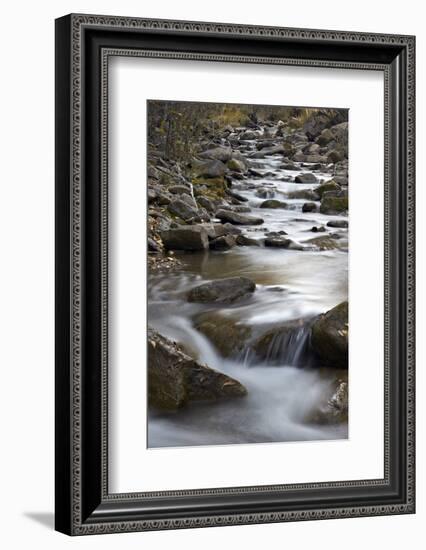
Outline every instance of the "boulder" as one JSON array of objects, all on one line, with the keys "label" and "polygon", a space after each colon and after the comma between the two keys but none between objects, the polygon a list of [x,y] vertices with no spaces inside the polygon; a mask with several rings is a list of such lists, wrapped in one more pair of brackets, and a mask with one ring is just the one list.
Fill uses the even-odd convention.
[{"label": "boulder", "polygon": [[198,156],[203,159],[220,160],[218,161],[227,162],[231,158],[232,152],[231,147],[214,147],[216,148],[209,149],[199,154]]},{"label": "boulder", "polygon": [[347,220],[330,220],[327,224],[328,227],[335,228],[348,228],[349,225]]},{"label": "boulder", "polygon": [[340,243],[337,237],[329,234],[330,235],[323,235],[309,239],[309,240],[305,241],[305,244],[312,246],[321,251],[324,251],[338,249],[346,246],[346,244]]},{"label": "boulder", "polygon": [[333,149],[328,153],[327,158],[327,162],[330,163],[334,164],[344,159],[344,155],[343,152],[336,149]]},{"label": "boulder", "polygon": [[287,162],[280,165],[280,168],[285,170],[292,171],[298,171],[301,169],[295,163],[289,162]]},{"label": "boulder", "polygon": [[194,176],[198,178],[202,177],[207,178],[216,178],[223,177],[226,171],[226,165],[222,161],[218,160],[209,160],[202,162],[204,161],[193,162],[193,166]]},{"label": "boulder", "polygon": [[239,136],[239,139],[242,140],[254,140],[258,138],[261,134],[261,132],[253,130],[243,131]]},{"label": "boulder", "polygon": [[[311,354],[309,343],[310,330],[312,319],[295,319],[281,324],[272,328],[252,342],[250,344],[250,351],[253,352],[257,359],[265,362],[269,364],[301,366],[306,366]],[[278,289],[282,292],[282,287]]]},{"label": "boulder", "polygon": [[164,231],[162,231],[160,235],[165,248],[168,250],[174,250],[195,251],[208,249],[209,245],[208,235],[206,230],[199,226],[190,226],[186,227],[181,227]]},{"label": "boulder", "polygon": [[188,294],[188,302],[209,303],[232,303],[236,301],[249,296],[255,291],[256,287],[255,283],[250,279],[246,277],[231,277],[233,278],[218,279],[198,286],[192,289]]},{"label": "boulder", "polygon": [[242,195],[237,192],[233,190],[228,189],[226,192],[227,195],[235,199],[240,202],[248,202],[248,199]]},{"label": "boulder", "polygon": [[260,208],[284,209],[288,208],[288,204],[285,202],[275,199],[267,199],[260,204]]},{"label": "boulder", "polygon": [[247,172],[247,167],[243,161],[236,158],[230,158],[232,159],[228,160],[227,165],[228,169],[229,169],[236,172],[243,173]]},{"label": "boulder", "polygon": [[265,221],[261,218],[251,216],[227,210],[219,209],[214,216],[223,222],[227,222],[236,225],[260,225]]},{"label": "boulder", "polygon": [[227,250],[231,248],[236,245],[236,240],[234,236],[230,235],[225,235],[216,238],[210,241],[209,245],[210,249],[215,250]]},{"label": "boulder", "polygon": [[342,110],[329,110],[325,111],[314,111],[304,124],[303,131],[309,140],[313,140],[319,136],[325,129],[347,121],[347,114]]},{"label": "boulder", "polygon": [[196,207],[189,205],[185,200],[179,199],[173,199],[167,206],[167,210],[172,214],[180,218],[185,221],[188,221],[198,217],[198,213]]},{"label": "boulder", "polygon": [[280,237],[271,236],[266,238],[264,243],[266,247],[283,248],[293,250],[303,250],[304,248],[303,246],[285,237],[279,236]]},{"label": "boulder", "polygon": [[311,143],[307,145],[302,149],[302,150],[305,155],[311,155],[319,153],[320,147],[317,143]]},{"label": "boulder", "polygon": [[216,208],[212,200],[204,196],[201,195],[197,197],[197,202],[199,206],[204,208],[208,211],[212,213],[216,210]]},{"label": "boulder", "polygon": [[290,143],[281,144],[275,145],[271,147],[266,147],[256,153],[252,154],[252,158],[263,158],[267,156],[271,156],[279,154],[284,155],[291,155],[293,152],[293,147]]},{"label": "boulder", "polygon": [[302,208],[302,212],[306,212],[304,213],[311,212],[315,212],[317,209],[317,204],[314,202],[307,202],[303,204]]},{"label": "boulder", "polygon": [[322,403],[313,411],[308,415],[307,422],[312,423],[323,424],[321,425],[332,424],[347,423],[348,419],[348,384],[347,380],[338,379],[335,384],[327,401]]},{"label": "boulder", "polygon": [[335,192],[336,194],[340,193],[341,189],[341,186],[332,179],[326,182],[315,188],[315,193],[317,193],[318,194],[321,199],[323,195],[323,194],[329,192]]},{"label": "boulder", "polygon": [[317,177],[312,173],[306,172],[308,173],[302,173],[295,177],[295,183],[308,184],[313,183],[317,183],[318,181]]},{"label": "boulder", "polygon": [[322,199],[320,208],[320,212],[324,214],[336,214],[345,213],[348,209],[348,197],[333,197],[327,196]]},{"label": "boulder", "polygon": [[314,350],[325,364],[339,368],[348,368],[348,302],[346,301],[341,303],[326,313],[318,317],[312,326],[311,344]]},{"label": "boulder", "polygon": [[240,246],[261,246],[261,242],[259,240],[248,237],[244,235],[238,235],[236,239],[236,244]]},{"label": "boulder", "polygon": [[236,357],[246,348],[248,340],[250,339],[252,330],[251,327],[244,324],[229,316],[216,311],[209,311],[196,317],[194,324],[196,329],[209,339],[209,340],[215,347],[223,357]]},{"label": "boulder", "polygon": [[318,201],[320,198],[316,191],[311,189],[299,189],[301,190],[292,191],[287,193],[287,197],[290,199],[303,199],[309,201]]},{"label": "boulder", "polygon": [[174,342],[149,328],[148,333],[148,400],[149,406],[162,410],[175,410],[192,401],[213,400],[228,397],[239,397],[247,395],[247,391],[241,383],[226,375],[199,363],[186,354],[182,348]]}]

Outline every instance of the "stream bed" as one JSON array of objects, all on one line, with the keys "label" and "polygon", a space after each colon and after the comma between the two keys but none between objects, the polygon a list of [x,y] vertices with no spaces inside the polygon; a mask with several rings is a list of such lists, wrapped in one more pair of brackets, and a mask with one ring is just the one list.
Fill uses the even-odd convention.
[{"label": "stream bed", "polygon": [[[191,405],[176,412],[157,412],[150,410],[148,416],[148,446],[152,447],[323,440],[347,438],[347,423],[334,424],[312,422],[312,412],[324,403],[325,396],[331,395],[336,378],[336,370],[319,368],[314,358],[303,354],[305,335],[302,328],[290,341],[274,342],[274,364],[263,361],[259,363],[247,352],[231,358],[224,358],[217,348],[194,326],[194,320],[201,314],[213,311],[238,323],[250,326],[254,334],[261,334],[265,328],[300,319],[310,318],[327,311],[348,298],[348,228],[337,228],[332,230],[339,240],[339,248],[322,251],[308,244],[309,239],[322,234],[312,232],[313,227],[325,226],[331,220],[348,220],[344,215],[335,216],[301,211],[305,200],[287,198],[291,192],[315,188],[318,184],[294,184],[295,171],[283,170],[275,155],[258,160],[250,161],[263,175],[235,182],[234,189],[247,200],[246,205],[252,209],[250,215],[263,217],[263,225],[240,227],[245,235],[255,239],[264,239],[265,233],[285,231],[289,238],[303,246],[304,250],[294,250],[253,246],[236,246],[226,251],[211,251],[175,254],[183,265],[182,269],[166,273],[150,274],[148,286],[148,317],[150,326],[162,334],[183,345],[197,360],[238,380],[247,388],[248,395],[243,398]],[[237,276],[250,277],[256,284],[256,291],[248,298],[238,303],[225,306],[187,302],[186,297],[188,291],[199,284],[217,279]],[[271,189],[271,196],[287,203],[287,208],[260,208],[265,199],[258,196],[258,189]],[[316,173],[317,179],[330,180],[330,173]],[[295,173],[313,172],[308,163]]]}]

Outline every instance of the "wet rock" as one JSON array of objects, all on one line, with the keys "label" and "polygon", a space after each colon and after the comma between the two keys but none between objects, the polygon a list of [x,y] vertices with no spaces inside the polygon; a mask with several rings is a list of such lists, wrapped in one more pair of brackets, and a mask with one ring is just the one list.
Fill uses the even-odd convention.
[{"label": "wet rock", "polygon": [[281,236],[279,237],[267,237],[264,243],[266,247],[283,248],[293,250],[302,250],[305,248],[298,243],[295,242],[290,239]]},{"label": "wet rock", "polygon": [[266,173],[265,172],[254,168],[250,168],[249,170],[249,174],[252,176],[257,177],[265,177],[266,175]]},{"label": "wet rock", "polygon": [[289,199],[302,199],[310,201],[317,201],[320,199],[319,195],[314,191],[316,190],[306,189],[302,189],[300,190],[292,191],[286,194]]},{"label": "wet rock", "polygon": [[317,183],[318,181],[317,177],[312,173],[307,172],[309,173],[302,173],[295,177],[295,183],[308,184],[313,183]]},{"label": "wet rock", "polygon": [[300,169],[301,168],[294,163],[290,162],[287,162],[280,165],[280,168],[285,170],[292,171],[299,171]]},{"label": "wet rock", "polygon": [[326,193],[330,192],[334,192],[337,194],[341,192],[341,186],[333,180],[330,180],[326,182],[315,188],[315,193],[317,193],[322,199],[323,194]]},{"label": "wet rock", "polygon": [[287,235],[287,232],[283,230],[279,230],[281,231],[275,231],[267,232],[266,235],[268,237],[279,237],[283,235]]},{"label": "wet rock", "polygon": [[254,354],[256,358],[269,364],[301,366],[306,366],[308,362],[310,353],[310,346],[309,342],[312,319],[298,319],[284,323],[269,330],[256,340],[250,344],[250,351]]},{"label": "wet rock", "polygon": [[313,226],[310,231],[315,233],[320,232],[325,232],[326,230],[327,229],[323,226]]},{"label": "wet rock", "polygon": [[317,204],[314,202],[307,202],[303,204],[302,208],[302,212],[308,213],[309,212],[313,212],[317,211]]},{"label": "wet rock", "polygon": [[268,199],[266,200],[260,204],[260,208],[283,209],[284,209],[288,208],[288,204],[285,202],[275,199]]},{"label": "wet rock", "polygon": [[340,243],[337,237],[332,235],[322,235],[305,241],[305,244],[312,246],[321,251],[332,250],[341,248],[347,246],[343,244],[345,243]]},{"label": "wet rock", "polygon": [[314,350],[325,364],[339,368],[348,368],[348,303],[346,300],[326,313],[322,315],[313,323],[312,332],[311,344]]},{"label": "wet rock", "polygon": [[311,423],[315,423],[324,425],[329,424],[337,424],[348,421],[348,384],[346,380],[338,379],[328,400],[320,405],[315,411],[312,411],[306,420]]},{"label": "wet rock", "polygon": [[236,239],[236,244],[240,246],[261,246],[261,242],[259,240],[248,237],[244,235],[238,235]]},{"label": "wet rock", "polygon": [[203,313],[196,317],[194,324],[196,329],[204,335],[215,347],[220,354],[224,357],[236,357],[245,349],[252,333],[252,328],[229,316],[214,311]]},{"label": "wet rock", "polygon": [[162,231],[160,235],[164,245],[167,250],[174,250],[195,251],[208,249],[209,245],[208,235],[206,230],[199,226],[190,226],[186,227],[181,227],[164,231]]},{"label": "wet rock", "polygon": [[264,220],[260,218],[226,210],[221,209],[216,212],[215,216],[223,222],[227,222],[236,225],[259,225],[263,224]]},{"label": "wet rock", "polygon": [[234,236],[230,235],[224,235],[210,241],[209,245],[210,249],[215,250],[227,250],[235,246],[236,242],[236,240]]},{"label": "wet rock", "polygon": [[330,220],[327,224],[328,227],[335,228],[348,228],[349,225],[347,220]]},{"label": "wet rock", "polygon": [[226,194],[240,202],[248,202],[248,199],[242,195],[237,192],[233,190],[228,189],[226,193]]},{"label": "wet rock", "polygon": [[322,199],[320,208],[320,212],[324,214],[336,214],[345,213],[348,209],[348,197],[333,197],[327,196]]},{"label": "wet rock", "polygon": [[256,287],[255,283],[250,279],[246,277],[231,277],[233,278],[218,279],[198,286],[192,289],[188,294],[188,302],[209,303],[232,303],[236,301],[249,296],[255,291]]},{"label": "wet rock", "polygon": [[218,161],[226,162],[230,160],[232,155],[232,149],[229,147],[218,147],[210,149],[198,154],[198,156],[203,159],[220,160]]},{"label": "wet rock", "polygon": [[226,375],[199,363],[186,354],[182,348],[174,342],[149,328],[148,333],[148,402],[150,406],[162,410],[175,410],[192,401],[213,400],[229,397],[239,397],[247,395],[247,391],[241,383]]}]

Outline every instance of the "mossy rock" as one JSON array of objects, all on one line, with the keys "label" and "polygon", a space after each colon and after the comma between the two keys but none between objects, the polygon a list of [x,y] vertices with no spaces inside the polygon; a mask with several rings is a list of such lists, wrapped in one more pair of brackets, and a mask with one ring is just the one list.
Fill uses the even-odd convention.
[{"label": "mossy rock", "polygon": [[268,199],[266,200],[260,204],[260,208],[283,209],[287,209],[288,205],[287,203],[276,199]]},{"label": "mossy rock", "polygon": [[238,381],[220,372],[199,363],[185,353],[181,346],[149,328],[148,335],[148,402],[150,406],[162,410],[177,410],[192,401],[215,400],[225,398],[246,396],[247,392],[246,388]]},{"label": "mossy rock", "polygon": [[341,186],[334,181],[335,180],[331,180],[319,186],[314,190],[316,194],[318,194],[322,199],[323,194],[327,192],[335,192],[337,193],[341,191]]},{"label": "mossy rock", "polygon": [[321,214],[336,214],[345,213],[348,209],[348,197],[334,197],[328,196],[322,198],[320,209]]},{"label": "mossy rock", "polygon": [[305,241],[305,244],[308,244],[317,248],[321,251],[325,251],[337,249],[341,248],[341,244],[339,240],[330,235],[322,235],[317,237],[312,238]]},{"label": "mossy rock", "polygon": [[339,368],[348,368],[348,302],[344,301],[318,318],[314,323],[312,327],[312,331],[311,344],[313,349],[326,365]]},{"label": "mossy rock", "polygon": [[301,189],[303,190],[299,190],[288,192],[287,194],[287,198],[292,199],[301,199],[309,201],[315,201],[319,200],[319,196],[316,192],[315,190],[307,189]]},{"label": "mossy rock", "polygon": [[195,321],[195,328],[207,337],[221,355],[226,358],[230,357],[234,357],[240,354],[246,347],[248,342],[251,337],[252,330],[250,326],[245,325],[234,318],[224,315],[219,312],[207,312],[198,316]]},{"label": "mossy rock", "polygon": [[232,158],[228,160],[227,165],[228,169],[229,169],[236,172],[243,173],[247,171],[247,168],[243,161],[236,158]]},{"label": "mossy rock", "polygon": [[197,188],[204,186],[207,189],[201,194],[210,199],[219,199],[224,197],[227,187],[224,177],[208,178],[199,177],[191,179],[194,186],[194,194],[198,197]]}]

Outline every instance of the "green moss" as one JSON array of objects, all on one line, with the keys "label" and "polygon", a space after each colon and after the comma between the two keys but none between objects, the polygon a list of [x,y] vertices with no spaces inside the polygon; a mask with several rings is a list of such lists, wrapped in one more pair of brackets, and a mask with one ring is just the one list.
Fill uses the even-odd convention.
[{"label": "green moss", "polygon": [[348,210],[348,197],[333,197],[327,196],[329,197],[324,197],[322,201],[321,200],[320,212],[324,214],[337,214],[345,212]]},{"label": "green moss", "polygon": [[340,185],[335,182],[334,180],[331,180],[315,188],[315,193],[317,193],[321,199],[324,193],[332,191],[339,192],[341,189]]}]

